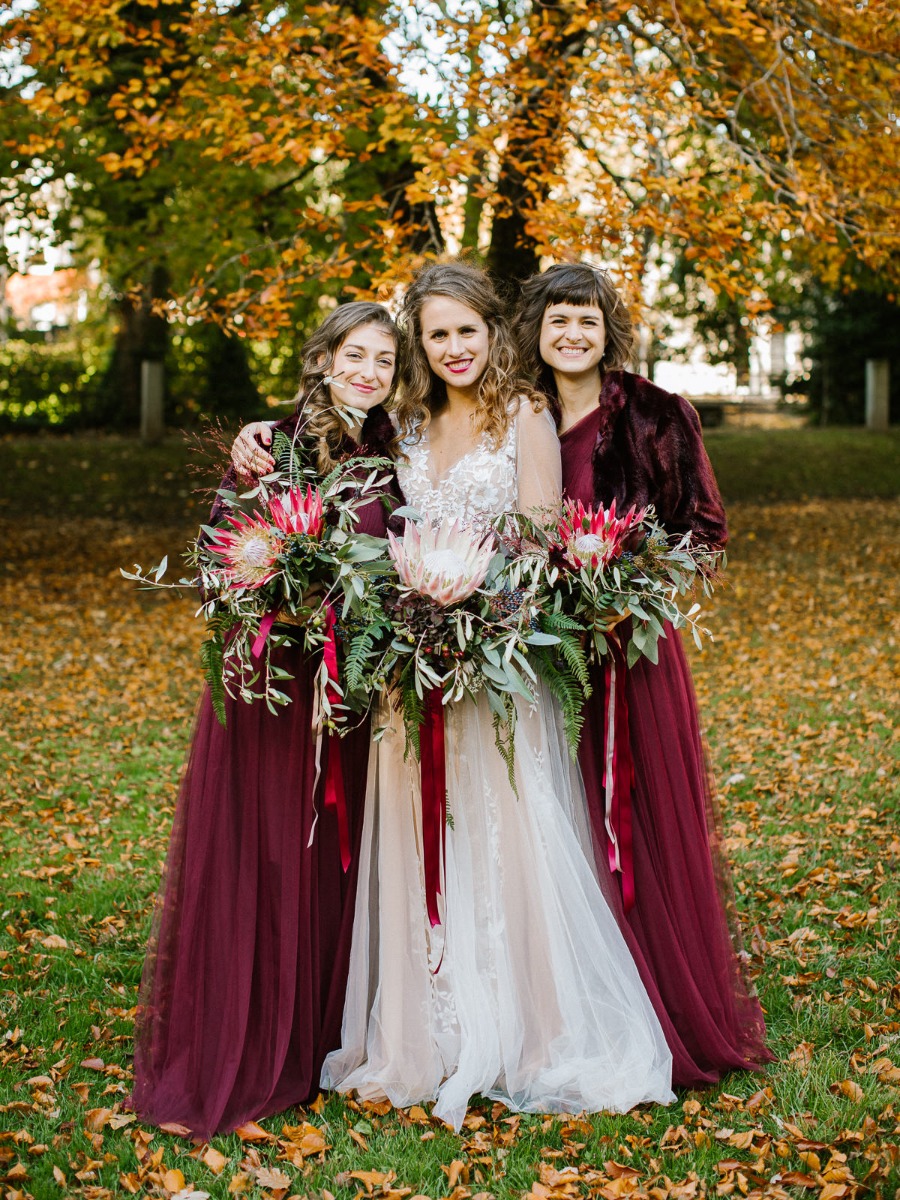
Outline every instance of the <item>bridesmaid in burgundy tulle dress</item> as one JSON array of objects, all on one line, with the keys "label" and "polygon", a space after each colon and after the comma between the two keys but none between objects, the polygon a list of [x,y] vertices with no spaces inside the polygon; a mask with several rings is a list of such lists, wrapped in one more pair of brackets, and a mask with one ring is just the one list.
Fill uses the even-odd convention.
[{"label": "bridesmaid in burgundy tulle dress", "polygon": [[[677,1087],[711,1084],[732,1068],[757,1068],[772,1057],[766,1048],[764,1017],[742,974],[728,918],[733,915],[727,869],[719,859],[712,804],[692,682],[679,634],[669,626],[659,645],[659,665],[642,658],[626,674],[625,693],[634,777],[631,800],[635,900],[629,912],[619,909],[620,923],[673,1053],[673,1082]],[[634,337],[627,309],[604,273],[584,264],[559,264],[525,283],[516,325],[523,355],[556,407],[562,451],[563,485],[567,497],[589,504],[616,502],[618,511],[652,502],[669,533],[692,530],[696,542],[722,548],[727,537],[724,511],[694,411],[687,402],[618,367],[627,362]],[[604,727],[604,672],[597,667],[579,753],[600,870],[609,870],[603,781]]]},{"label": "bridesmaid in burgundy tulle dress", "polygon": [[[143,981],[135,1049],[134,1109],[148,1123],[180,1123],[203,1139],[315,1097],[324,1055],[339,1044],[350,945],[370,734],[367,721],[339,742],[326,739],[326,751],[341,753],[351,836],[352,862],[343,873],[335,810],[323,808],[321,785],[314,790],[313,678],[318,664],[296,648],[279,650],[294,679],[283,686],[293,701],[274,716],[263,704],[228,700],[225,727],[214,717],[208,693],[203,696],[177,810]],[[396,367],[397,331],[383,307],[357,302],[337,308],[306,344],[298,405],[304,417],[304,440],[320,469],[349,453],[385,454],[394,432],[382,404],[392,393]],[[383,535],[386,520],[380,500],[360,509],[360,531]],[[368,412],[355,441],[333,409],[341,404]],[[292,432],[298,417],[280,423]]]}]

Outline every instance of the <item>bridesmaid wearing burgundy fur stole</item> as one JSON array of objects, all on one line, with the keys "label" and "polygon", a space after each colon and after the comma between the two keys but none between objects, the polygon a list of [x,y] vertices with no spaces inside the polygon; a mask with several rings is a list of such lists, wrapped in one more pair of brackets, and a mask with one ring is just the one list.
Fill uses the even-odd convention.
[{"label": "bridesmaid wearing burgundy fur stole", "polygon": [[[762,1012],[744,977],[732,937],[736,929],[728,872],[719,855],[714,813],[690,673],[678,633],[668,625],[656,666],[643,657],[625,673],[626,745],[634,765],[630,795],[631,847],[625,820],[618,832],[623,903],[617,916],[673,1053],[673,1082],[677,1087],[713,1084],[731,1069],[754,1068],[769,1060]],[[592,505],[616,503],[618,512],[652,503],[669,533],[693,532],[695,542],[723,548],[727,537],[724,511],[693,408],[684,400],[621,368],[628,360],[634,338],[627,308],[603,272],[584,264],[559,264],[524,283],[516,323],[522,356],[555,409],[562,451],[563,489],[568,498]],[[603,769],[606,743],[604,668],[596,667],[579,754],[600,871],[611,870]],[[616,631],[622,644],[627,637],[627,622]]]},{"label": "bridesmaid wearing burgundy fur stole", "polygon": [[[218,724],[207,691],[203,696],[181,790],[143,978],[135,1048],[134,1109],[148,1123],[180,1123],[202,1139],[315,1097],[324,1056],[339,1044],[349,957],[370,736],[367,720],[338,743],[326,738],[321,777],[325,778],[328,748],[342,756],[352,855],[349,871],[343,873],[335,809],[323,809],[321,781],[315,788],[315,739],[312,716],[316,660],[289,646],[275,652],[294,677],[281,685],[292,701],[275,716],[263,704],[227,699],[227,725]],[[297,414],[278,424],[291,435],[302,419],[300,441],[321,473],[346,455],[386,455],[394,432],[382,404],[390,398],[396,378],[398,334],[386,310],[375,304],[355,303],[338,307],[306,343]],[[377,499],[360,509],[360,532],[384,535],[386,515]],[[339,405],[367,413],[364,422],[350,429],[335,410]],[[233,468],[224,484],[235,487]]]}]

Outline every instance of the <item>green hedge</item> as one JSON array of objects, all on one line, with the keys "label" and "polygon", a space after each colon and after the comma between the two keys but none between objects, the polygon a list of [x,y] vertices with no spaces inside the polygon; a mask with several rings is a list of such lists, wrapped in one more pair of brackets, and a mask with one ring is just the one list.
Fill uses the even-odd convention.
[{"label": "green hedge", "polygon": [[[139,372],[139,363],[122,361],[116,353],[112,328],[95,329],[93,337],[70,337],[52,342],[34,340],[34,335],[15,336],[0,344],[0,431],[52,429],[127,428],[138,426],[137,412],[128,408],[128,397],[137,396],[138,378],[123,379],[122,370]],[[265,410],[264,397],[272,393],[282,400],[293,396],[297,366],[294,343],[251,345],[227,338],[212,325],[188,328],[173,328],[168,343],[165,364],[166,395],[165,418],[170,426],[191,426],[204,417],[251,419]]]},{"label": "green hedge", "polygon": [[108,355],[107,347],[73,340],[41,343],[14,338],[0,344],[0,429],[56,428],[77,427],[90,423],[88,416],[96,401],[100,380]]}]

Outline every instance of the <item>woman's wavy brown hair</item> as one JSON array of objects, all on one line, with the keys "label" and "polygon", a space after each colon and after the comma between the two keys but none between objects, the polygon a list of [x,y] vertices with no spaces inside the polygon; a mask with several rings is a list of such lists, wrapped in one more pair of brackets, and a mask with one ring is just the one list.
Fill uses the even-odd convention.
[{"label": "woman's wavy brown hair", "polygon": [[479,408],[476,420],[476,432],[488,434],[494,447],[498,448],[508,432],[511,415],[519,398],[534,399],[534,391],[524,377],[505,306],[486,272],[468,263],[455,261],[432,264],[418,273],[403,297],[398,319],[405,341],[404,353],[405,367],[403,384],[395,409],[399,427],[398,441],[419,436],[427,427],[434,411],[446,401],[446,385],[430,370],[422,343],[421,311],[426,300],[435,296],[448,297],[474,310],[487,323],[489,334],[488,364],[478,383]]},{"label": "woman's wavy brown hair", "polygon": [[305,342],[302,352],[302,369],[295,403],[304,431],[315,443],[318,470],[323,474],[332,468],[341,456],[340,452],[347,434],[346,424],[340,417],[324,380],[332,371],[336,354],[347,337],[357,328],[373,325],[383,329],[392,336],[397,350],[393,384],[384,406],[390,405],[400,374],[401,335],[391,316],[383,306],[369,302],[351,302],[338,306]]},{"label": "woman's wavy brown hair", "polygon": [[529,376],[555,406],[558,396],[553,372],[541,358],[539,346],[544,312],[553,304],[594,305],[600,308],[604,317],[606,344],[600,371],[625,367],[630,361],[635,338],[631,317],[626,304],[612,283],[606,271],[588,264],[576,263],[554,264],[543,272],[530,278],[522,285],[521,295],[513,321],[513,327],[524,366]]}]

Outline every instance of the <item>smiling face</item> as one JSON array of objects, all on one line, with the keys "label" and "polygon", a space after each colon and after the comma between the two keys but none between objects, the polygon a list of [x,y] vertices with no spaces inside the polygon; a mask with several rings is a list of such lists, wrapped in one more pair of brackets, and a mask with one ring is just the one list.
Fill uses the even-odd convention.
[{"label": "smiling face", "polygon": [[423,302],[420,317],[422,346],[431,371],[447,385],[448,390],[464,392],[475,387],[488,365],[490,350],[490,332],[487,323],[476,311],[460,301],[442,295],[433,295]]},{"label": "smiling face", "polygon": [[386,400],[390,392],[396,368],[397,350],[394,338],[388,330],[378,325],[369,324],[356,327],[349,332],[335,353],[330,375],[333,381],[329,386],[329,393],[335,406],[348,407],[367,412]]},{"label": "smiling face", "polygon": [[597,305],[579,305],[567,303],[556,303],[548,306],[544,312],[540,332],[539,351],[541,359],[554,371],[566,375],[580,375],[599,371],[606,344],[606,332],[603,311]]}]

